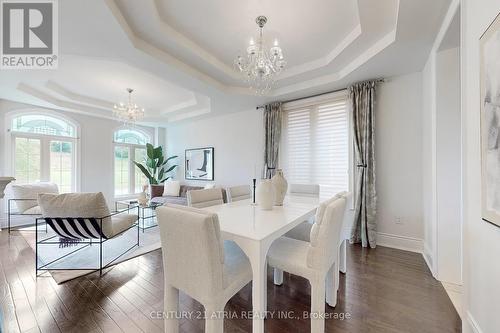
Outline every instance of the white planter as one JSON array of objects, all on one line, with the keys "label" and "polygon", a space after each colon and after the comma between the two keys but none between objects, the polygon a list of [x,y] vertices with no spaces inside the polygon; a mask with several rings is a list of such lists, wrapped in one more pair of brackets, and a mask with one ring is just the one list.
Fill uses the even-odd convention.
[{"label": "white planter", "polygon": [[288,183],[283,174],[283,173],[282,169],[278,169],[275,175],[273,176],[271,181],[273,185],[275,193],[274,204],[278,206],[282,206],[286,193],[287,193]]},{"label": "white planter", "polygon": [[258,185],[256,189],[256,199],[257,203],[262,210],[272,210],[274,201],[274,187],[270,180],[265,179],[261,181]]}]

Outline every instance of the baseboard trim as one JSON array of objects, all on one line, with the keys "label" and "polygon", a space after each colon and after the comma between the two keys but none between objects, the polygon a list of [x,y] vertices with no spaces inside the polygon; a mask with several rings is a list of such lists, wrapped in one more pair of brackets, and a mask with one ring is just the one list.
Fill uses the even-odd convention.
[{"label": "baseboard trim", "polygon": [[379,232],[377,234],[377,245],[394,248],[407,251],[419,253],[423,254],[423,240],[411,237],[397,235]]},{"label": "baseboard trim", "polygon": [[422,255],[433,277],[437,279],[436,274],[434,270],[433,263],[433,258],[427,246],[424,243],[424,249]]},{"label": "baseboard trim", "polygon": [[483,333],[483,332],[480,327],[476,320],[475,320],[472,315],[468,310],[467,313],[467,320],[462,322],[466,325],[468,325],[469,326],[464,328],[464,332]]}]

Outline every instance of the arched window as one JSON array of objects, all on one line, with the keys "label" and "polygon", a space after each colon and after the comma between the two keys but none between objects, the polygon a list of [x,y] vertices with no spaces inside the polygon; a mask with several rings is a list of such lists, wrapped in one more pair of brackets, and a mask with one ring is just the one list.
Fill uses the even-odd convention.
[{"label": "arched window", "polygon": [[121,130],[117,130],[114,134],[114,142],[117,143],[123,143],[141,145],[146,145],[149,141],[150,140],[148,136],[147,136],[143,133],[135,130],[127,129],[119,129]]},{"label": "arched window", "polygon": [[150,137],[141,131],[133,129],[123,128],[114,132],[114,179],[115,195],[120,196],[134,194],[142,192],[142,187],[147,184],[147,180],[140,170],[135,166],[134,161],[142,163],[146,156],[146,144],[151,141]]},{"label": "arched window", "polygon": [[10,131],[12,136],[13,166],[12,165],[17,183],[31,183],[41,181],[49,181],[57,184],[61,193],[76,191],[76,161],[77,129],[73,123],[65,119],[50,115],[30,113],[17,116],[12,119]]}]

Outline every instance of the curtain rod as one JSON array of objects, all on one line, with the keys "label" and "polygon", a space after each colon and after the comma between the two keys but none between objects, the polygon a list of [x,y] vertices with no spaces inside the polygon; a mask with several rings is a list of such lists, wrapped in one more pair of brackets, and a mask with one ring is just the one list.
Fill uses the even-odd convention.
[{"label": "curtain rod", "polygon": [[[288,103],[297,101],[310,98],[318,97],[320,96],[338,92],[343,91],[348,89],[346,88],[342,88],[344,89],[339,89],[332,91],[321,93],[305,97],[288,100],[281,102],[284,103]],[[358,83],[362,83],[370,81],[375,81],[375,83],[378,83],[385,82],[385,78],[381,78],[379,79],[372,80],[362,81]],[[256,107],[256,110],[263,108],[265,108],[265,105],[261,105]]]}]

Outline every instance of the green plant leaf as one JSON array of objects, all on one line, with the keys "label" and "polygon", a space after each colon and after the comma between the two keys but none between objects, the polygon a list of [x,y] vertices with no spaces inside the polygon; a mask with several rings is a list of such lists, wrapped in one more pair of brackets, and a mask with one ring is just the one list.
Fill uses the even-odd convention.
[{"label": "green plant leaf", "polygon": [[165,170],[163,169],[165,168],[161,168],[158,173],[158,179],[162,179],[164,175]]},{"label": "green plant leaf", "polygon": [[162,148],[163,147],[159,146],[155,148],[154,147],[153,153],[154,159],[158,159],[163,156]]},{"label": "green plant leaf", "polygon": [[164,157],[162,156],[161,155],[158,159],[158,160],[156,164],[157,167],[159,167],[163,165],[164,161]]},{"label": "green plant leaf", "polygon": [[168,158],[167,158],[164,163],[165,164],[170,161],[176,158],[178,158],[178,156],[172,156]]},{"label": "green plant leaf", "polygon": [[174,165],[172,166],[165,171],[165,173],[168,173],[175,169],[178,165]]},{"label": "green plant leaf", "polygon": [[134,163],[142,172],[148,179],[151,185],[152,178],[153,178],[149,171],[141,164],[135,161],[134,162]]},{"label": "green plant leaf", "polygon": [[174,177],[169,176],[167,177],[162,180],[161,179],[161,183],[162,183],[168,180],[168,179],[172,179]]},{"label": "green plant leaf", "polygon": [[153,159],[148,159],[146,163],[146,164],[148,168],[153,169],[156,165],[155,160]]},{"label": "green plant leaf", "polygon": [[147,155],[149,159],[154,159],[154,149],[153,145],[152,145],[148,143],[147,142],[146,147]]}]

